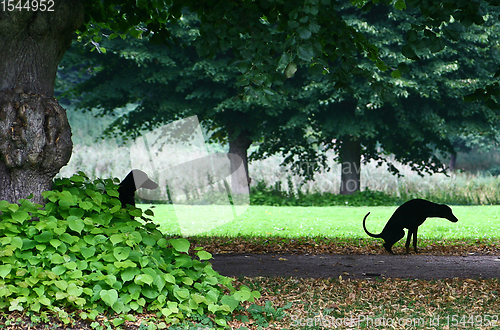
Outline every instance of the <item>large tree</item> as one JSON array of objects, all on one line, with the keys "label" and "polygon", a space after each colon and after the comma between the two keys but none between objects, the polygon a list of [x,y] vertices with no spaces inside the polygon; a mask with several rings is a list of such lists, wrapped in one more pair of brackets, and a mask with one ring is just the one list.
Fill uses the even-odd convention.
[{"label": "large tree", "polygon": [[51,189],[52,179],[69,160],[72,151],[71,132],[64,110],[53,97],[55,76],[58,64],[66,50],[70,46],[75,30],[81,26],[84,20],[83,9],[81,1],[55,1],[51,11],[29,11],[5,8],[0,13],[0,185],[0,200],[16,201],[35,193],[33,201],[42,202],[40,192]]},{"label": "large tree", "polygon": [[[414,10],[399,11],[380,5],[373,6],[368,13],[346,4],[341,11],[347,22],[366,35],[367,40],[377,47],[382,60],[389,69],[382,73],[368,68],[376,64],[360,57],[357,62],[371,74],[365,79],[353,78],[340,89],[325,76],[306,77],[307,82],[298,97],[308,115],[304,124],[311,127],[313,144],[337,151],[337,160],[341,165],[341,193],[352,193],[360,189],[360,164],[372,160],[388,164],[390,170],[397,174],[399,170],[393,165],[393,160],[409,165],[419,173],[445,172],[445,167],[437,152],[444,155],[455,153],[451,139],[462,134],[494,135],[498,122],[498,113],[478,103],[463,103],[464,95],[491,83],[491,73],[500,63],[498,59],[498,31],[495,11],[487,15],[483,26],[471,26],[467,31],[457,23],[446,24],[444,30],[451,40],[441,39],[429,49],[423,48],[412,50],[421,59],[415,62],[404,57],[400,51],[405,48],[407,26],[425,24],[425,18]],[[274,133],[260,150],[279,152],[273,145],[286,142],[287,138]],[[304,153],[302,164],[308,162],[314,166],[318,153]],[[411,41],[419,35],[410,31],[407,36]],[[294,142],[287,146],[295,147]],[[296,161],[290,156],[289,161]]]},{"label": "large tree", "polygon": [[[293,114],[285,110],[288,103],[286,96],[272,92],[275,96],[269,100],[257,97],[245,98],[243,93],[237,88],[237,79],[244,67],[239,68],[237,64],[227,65],[232,54],[224,53],[208,59],[199,57],[192,44],[198,31],[196,26],[198,21],[190,15],[186,15],[178,27],[173,27],[171,31],[179,43],[174,47],[150,43],[147,37],[140,40],[132,38],[107,40],[99,45],[106,48],[106,54],[89,53],[84,47],[75,47],[66,54],[59,71],[61,86],[76,108],[86,111],[97,111],[95,116],[108,115],[118,115],[115,120],[104,133],[104,136],[117,135],[127,138],[135,138],[144,132],[179,119],[196,115],[209,134],[209,140],[228,143],[230,155],[235,154],[242,158],[245,171],[237,172],[242,177],[232,179],[245,181],[243,185],[233,182],[233,192],[248,193],[248,149],[253,142],[262,140],[265,122],[279,122],[278,117],[289,116]],[[135,104],[133,111],[123,114],[121,108]],[[83,77],[72,84],[75,71],[83,73]],[[231,157],[233,172],[241,165],[240,161],[233,162]]]},{"label": "large tree", "polygon": [[[383,68],[377,49],[368,43],[364,36],[346,22],[337,10],[336,3],[329,0],[254,1],[206,1],[184,0],[145,1],[57,0],[51,8],[15,8],[4,2],[0,17],[0,113],[2,121],[0,144],[0,181],[2,185],[0,199],[15,201],[33,194],[35,201],[42,203],[41,192],[50,188],[53,177],[68,160],[71,153],[70,128],[67,122],[65,111],[59,107],[53,97],[53,84],[58,62],[69,45],[73,33],[79,28],[81,40],[91,35],[95,44],[107,36],[150,34],[153,41],[170,44],[174,42],[169,30],[181,16],[183,7],[187,7],[198,14],[200,21],[200,34],[195,43],[198,53],[209,56],[218,52],[231,49],[235,58],[248,66],[239,85],[249,95],[263,93],[283,81],[281,71],[302,63],[321,71],[326,67],[333,81],[341,82],[353,75],[362,75],[365,71],[360,69],[354,54],[363,53]],[[448,22],[453,18],[458,21],[482,23],[479,8],[474,1],[451,2],[415,1],[411,4],[422,9],[429,18],[433,29],[440,29],[441,21]],[[436,40],[428,36],[422,43],[430,47]],[[413,46],[405,48],[406,56],[413,57]],[[397,0],[395,6],[405,8],[404,0]],[[428,28],[408,27],[429,34]]]}]

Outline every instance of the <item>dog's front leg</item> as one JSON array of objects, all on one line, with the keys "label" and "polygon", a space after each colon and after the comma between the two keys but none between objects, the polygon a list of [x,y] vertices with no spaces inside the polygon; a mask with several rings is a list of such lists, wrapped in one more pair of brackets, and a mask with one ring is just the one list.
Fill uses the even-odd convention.
[{"label": "dog's front leg", "polygon": [[413,244],[414,250],[416,254],[418,253],[417,246],[417,236],[418,226],[414,229],[413,236]]},{"label": "dog's front leg", "polygon": [[410,241],[413,234],[413,231],[410,229],[408,229],[408,231],[406,243],[405,245],[406,249],[406,254],[409,254],[409,251]]}]

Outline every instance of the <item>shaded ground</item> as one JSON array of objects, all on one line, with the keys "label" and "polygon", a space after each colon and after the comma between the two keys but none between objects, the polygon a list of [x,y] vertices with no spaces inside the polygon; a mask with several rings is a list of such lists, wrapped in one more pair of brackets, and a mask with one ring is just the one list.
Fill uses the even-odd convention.
[{"label": "shaded ground", "polygon": [[220,254],[213,257],[212,264],[214,269],[223,275],[236,277],[243,276],[251,277],[262,276],[271,276],[311,278],[339,278],[372,278],[377,277],[390,278],[432,279],[455,278],[494,278],[500,276],[500,256],[443,256],[421,255],[301,255],[269,254]]},{"label": "shaded ground", "polygon": [[249,237],[239,238],[222,238],[193,239],[194,246],[202,246],[207,251],[212,253],[215,258],[211,261],[215,270],[226,276],[245,276],[249,277],[262,276],[271,276],[311,278],[370,278],[378,277],[423,279],[464,278],[491,278],[500,277],[500,242],[496,240],[452,241],[419,240],[419,254],[414,254],[412,248],[409,255],[403,255],[404,249],[400,242],[394,249],[396,255],[389,255],[381,246],[380,240],[366,239],[348,239],[306,238],[298,239]]}]

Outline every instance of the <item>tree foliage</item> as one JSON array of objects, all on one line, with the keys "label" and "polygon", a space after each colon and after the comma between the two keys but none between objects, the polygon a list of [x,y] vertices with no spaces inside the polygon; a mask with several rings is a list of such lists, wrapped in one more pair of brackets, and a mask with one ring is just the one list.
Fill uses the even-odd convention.
[{"label": "tree foliage", "polygon": [[[198,114],[215,132],[212,137],[225,141],[230,130],[233,136],[243,134],[253,141],[260,142],[259,149],[251,155],[251,159],[260,159],[276,153],[284,153],[286,162],[305,175],[311,175],[325,157],[317,151],[319,146],[340,150],[344,137],[351,136],[363,145],[363,160],[387,161],[387,155],[393,154],[397,160],[419,172],[441,172],[445,170],[435,152],[455,153],[450,138],[465,134],[492,134],[496,124],[496,113],[476,103],[463,104],[462,97],[491,83],[488,74],[497,66],[496,33],[494,11],[484,17],[462,14],[480,12],[478,5],[465,5],[453,11],[447,19],[433,16],[436,11],[422,3],[420,10],[396,4],[394,9],[384,4],[367,3],[360,9],[345,2],[333,7],[346,26],[356,31],[358,36],[372,47],[376,58],[351,49],[348,63],[336,55],[328,59],[304,61],[294,49],[296,40],[308,41],[314,36],[309,28],[288,36],[294,40],[275,64],[281,74],[269,73],[273,78],[263,73],[273,64],[256,60],[259,49],[268,49],[268,43],[278,43],[296,21],[286,18],[287,25],[283,28],[282,15],[259,23],[257,31],[266,28],[267,33],[253,35],[251,40],[239,30],[240,39],[231,38],[229,25],[218,26],[226,43],[204,34],[208,17],[196,19],[186,11],[169,32],[179,45],[170,48],[148,44],[145,40],[108,41],[101,43],[113,53],[105,56],[94,55],[88,66],[98,67],[93,76],[76,93],[86,92],[79,106],[89,109],[99,107],[103,113],[112,113],[118,107],[137,102],[137,109],[117,119],[112,129],[131,135],[183,116]],[[201,40],[206,37],[219,45],[224,52],[210,52],[211,58],[199,58]],[[311,7],[306,10],[306,15],[297,14],[296,19],[311,23],[311,15],[320,20],[321,14]],[[266,61],[272,61],[278,52],[271,52]],[[291,10],[291,6],[277,7],[271,10]],[[470,25],[471,17],[482,26]],[[204,51],[212,46],[205,40]],[[398,173],[397,169],[389,163],[391,171]],[[252,44],[263,37],[263,44]],[[248,11],[260,9],[249,6]],[[250,63],[244,59],[250,55]]]},{"label": "tree foliage", "polygon": [[[358,10],[346,4],[343,8],[343,17],[349,24],[365,35],[368,41],[378,48],[381,59],[387,67],[386,71],[376,71],[377,64],[359,57],[358,61],[364,70],[373,73],[366,79],[352,78],[346,86],[340,90],[325,76],[305,76],[306,84],[298,96],[299,100],[308,116],[306,122],[312,129],[309,135],[316,144],[324,143],[325,148],[340,150],[346,137],[351,137],[362,145],[363,160],[389,161],[389,169],[398,174],[398,169],[392,165],[388,155],[419,172],[443,172],[445,168],[437,156],[436,150],[444,155],[455,152],[451,139],[463,135],[494,135],[498,122],[498,113],[478,103],[463,103],[464,96],[491,83],[489,72],[498,65],[498,34],[495,11],[488,13],[482,26],[471,26],[467,31],[457,23],[443,24],[447,31],[455,31],[456,40],[441,39],[446,48],[439,50],[421,47],[415,52],[419,58],[418,62],[408,59],[401,53],[411,32],[410,27],[424,24],[426,19],[415,10],[399,11],[381,5],[373,6],[370,11]],[[281,151],[275,145],[287,139],[276,135],[265,141],[262,149],[272,153]],[[296,163],[296,159],[288,157],[287,162]],[[308,155],[314,160],[316,156],[314,151]]]}]

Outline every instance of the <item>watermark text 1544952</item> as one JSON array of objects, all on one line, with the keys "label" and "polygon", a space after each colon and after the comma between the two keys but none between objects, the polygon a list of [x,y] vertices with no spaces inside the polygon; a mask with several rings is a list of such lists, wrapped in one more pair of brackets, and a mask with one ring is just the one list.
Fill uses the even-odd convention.
[{"label": "watermark text 1544952", "polygon": [[3,11],[7,11],[11,12],[16,11],[45,11],[54,12],[54,1],[52,0],[0,0],[0,6]]}]

